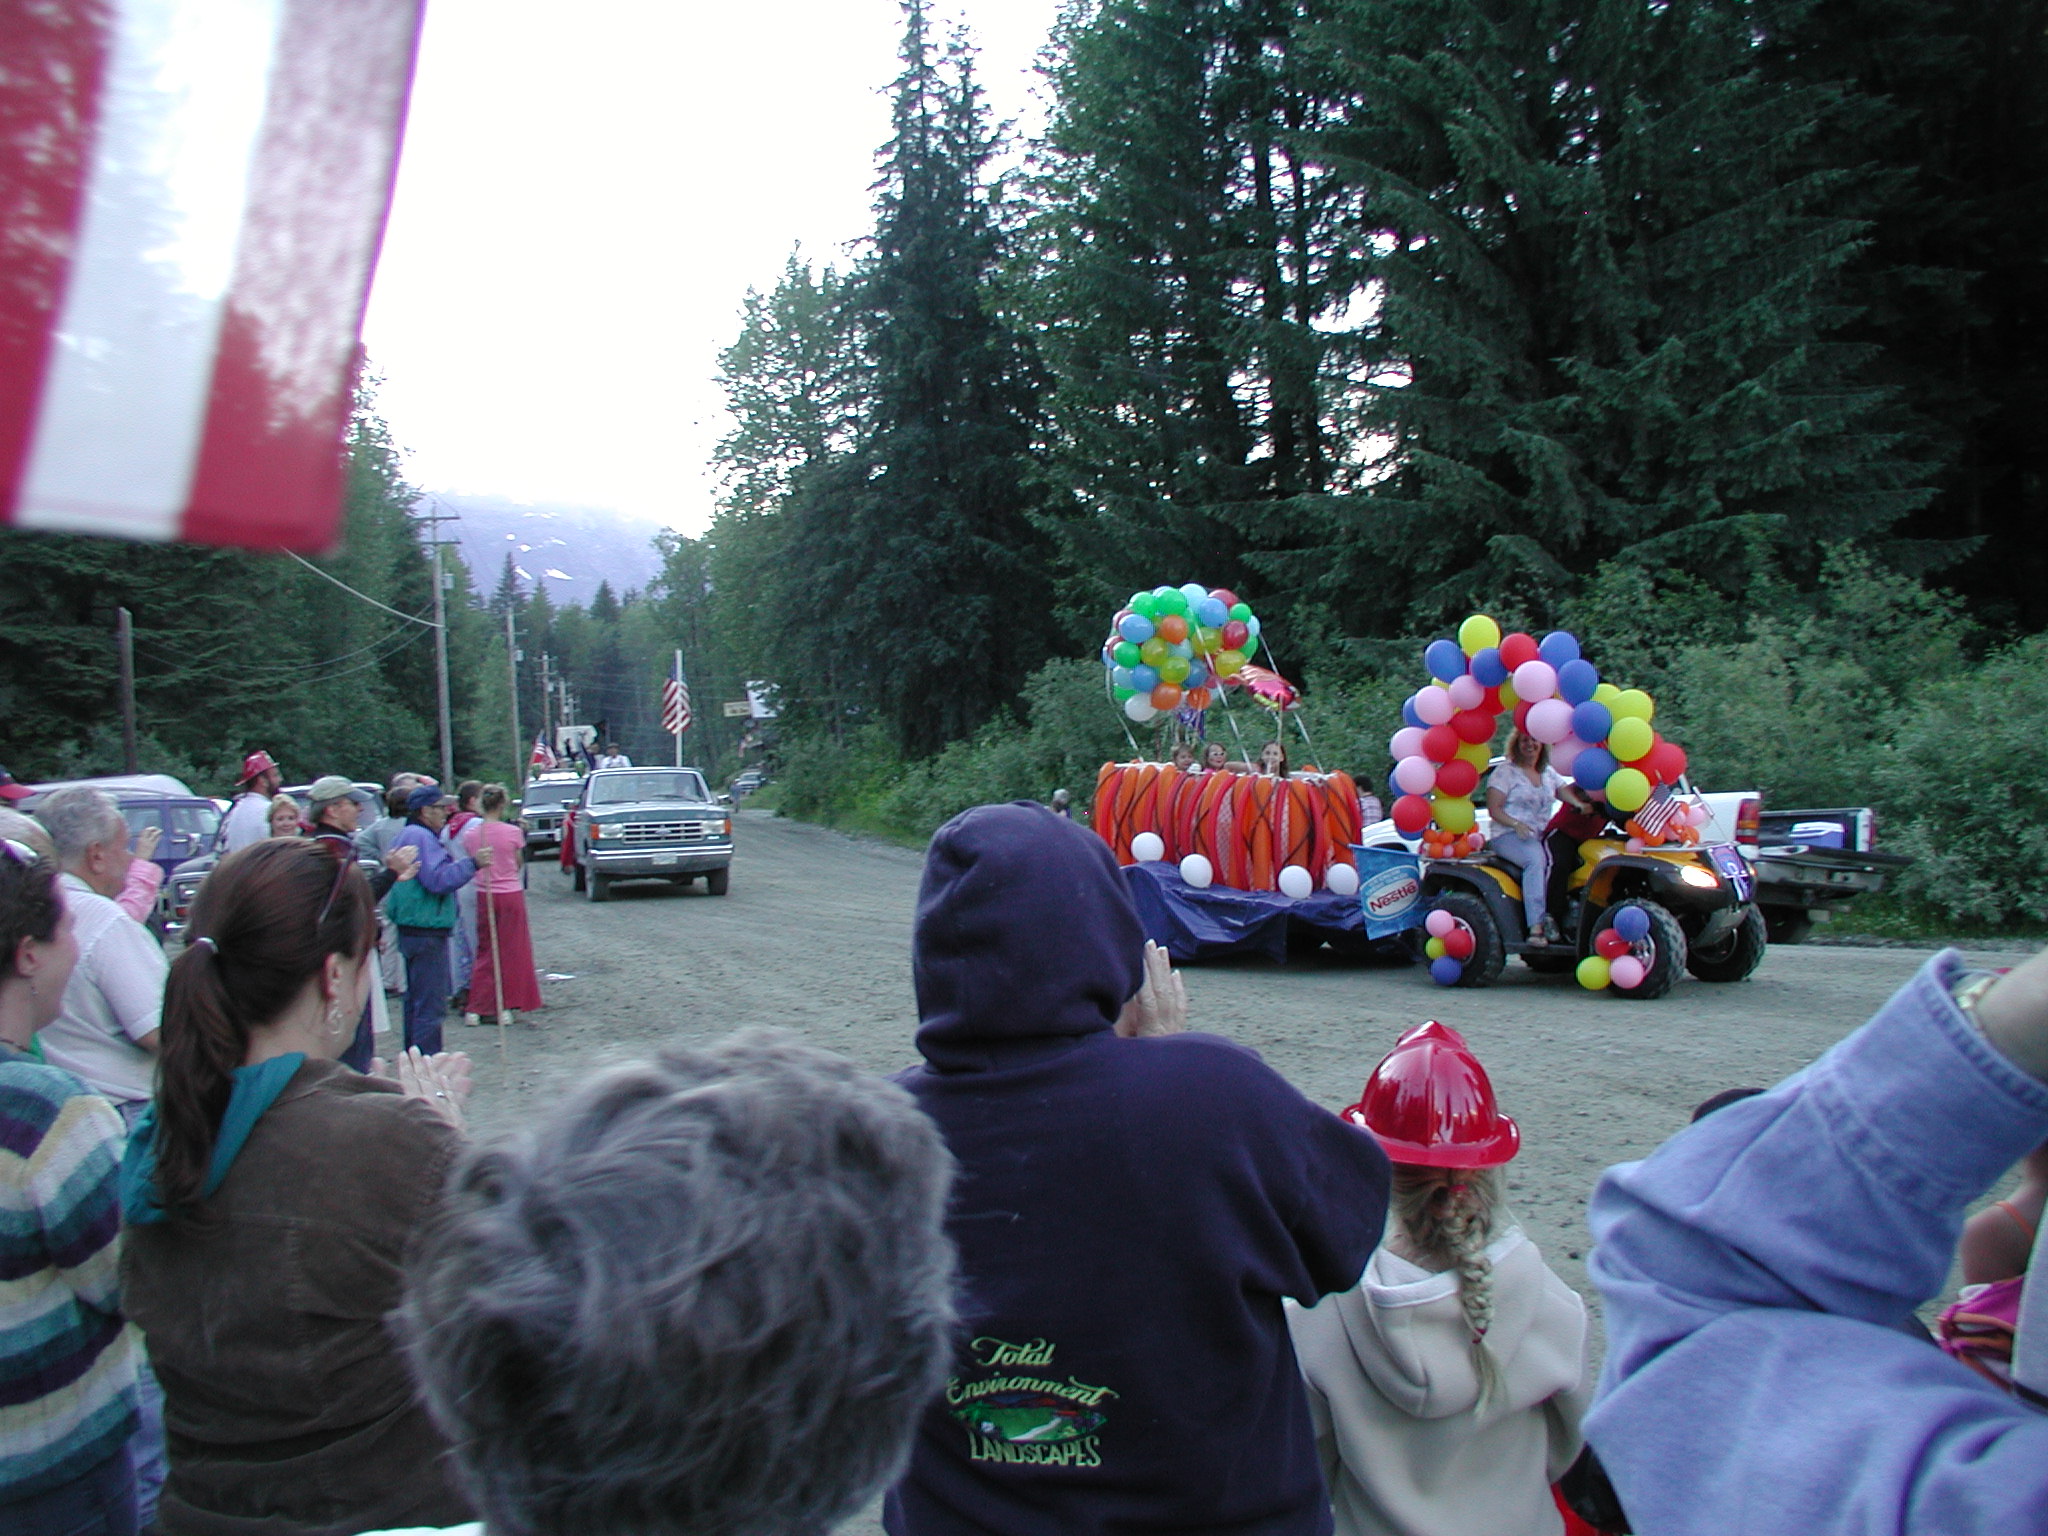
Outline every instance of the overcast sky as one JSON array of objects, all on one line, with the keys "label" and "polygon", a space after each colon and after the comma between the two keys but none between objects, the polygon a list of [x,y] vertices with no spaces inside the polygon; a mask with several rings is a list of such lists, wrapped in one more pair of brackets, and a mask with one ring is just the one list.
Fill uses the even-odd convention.
[{"label": "overcast sky", "polygon": [[[901,16],[895,0],[778,0],[742,7],[696,0],[430,0],[397,193],[368,314],[365,341],[384,378],[381,404],[422,488],[614,509],[624,518],[700,532],[711,517],[710,449],[723,432],[715,356],[734,337],[746,288],[771,286],[791,250],[830,260],[869,229],[874,152],[888,133],[886,86],[896,73]],[[981,73],[997,113],[1037,124],[1032,63],[1057,10],[1056,0],[942,0],[938,15],[965,18],[981,48]]]}]

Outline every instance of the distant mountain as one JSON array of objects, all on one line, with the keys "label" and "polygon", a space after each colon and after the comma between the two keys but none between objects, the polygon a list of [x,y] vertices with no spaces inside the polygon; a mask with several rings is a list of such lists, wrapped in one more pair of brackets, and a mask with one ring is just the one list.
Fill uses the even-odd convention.
[{"label": "distant mountain", "polygon": [[554,604],[589,604],[600,582],[607,579],[620,597],[633,588],[644,590],[659,572],[660,560],[653,541],[661,525],[627,518],[613,512],[550,504],[522,503],[506,497],[435,493],[424,499],[460,516],[462,521],[441,527],[459,545],[478,591],[488,595],[495,587],[508,550],[527,582],[544,582]]}]

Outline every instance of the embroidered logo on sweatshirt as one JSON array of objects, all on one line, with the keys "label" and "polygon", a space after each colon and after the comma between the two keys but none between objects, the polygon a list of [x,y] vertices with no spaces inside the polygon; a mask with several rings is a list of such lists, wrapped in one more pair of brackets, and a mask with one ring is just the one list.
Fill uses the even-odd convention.
[{"label": "embroidered logo on sweatshirt", "polygon": [[[948,1381],[945,1395],[951,1416],[966,1429],[972,1461],[1086,1467],[1100,1466],[1099,1433],[1108,1420],[1099,1405],[1118,1395],[1111,1389],[1051,1375],[1056,1347],[1042,1338],[1023,1345],[985,1336],[974,1339],[968,1347],[976,1370]],[[1034,1374],[1034,1368],[1047,1368],[1045,1374]]]}]

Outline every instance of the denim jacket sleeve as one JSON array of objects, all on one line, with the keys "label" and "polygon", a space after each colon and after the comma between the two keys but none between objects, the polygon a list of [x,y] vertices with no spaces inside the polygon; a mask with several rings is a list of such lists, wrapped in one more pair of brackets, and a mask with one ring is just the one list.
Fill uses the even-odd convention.
[{"label": "denim jacket sleeve", "polygon": [[1675,1137],[1649,1159],[1608,1171],[1589,1213],[1597,1244],[1589,1267],[1606,1303],[1609,1351],[1588,1432],[1640,1532],[1760,1536],[1814,1532],[1975,1536],[2048,1528],[2048,1417],[1994,1387],[1926,1342],[1911,1313],[1944,1284],[1967,1204],[2048,1134],[2048,1086],[2020,1071],[1985,1041],[1949,994],[1960,958],[1951,950],[1934,958],[1860,1030],[1770,1093],[1731,1105]]}]

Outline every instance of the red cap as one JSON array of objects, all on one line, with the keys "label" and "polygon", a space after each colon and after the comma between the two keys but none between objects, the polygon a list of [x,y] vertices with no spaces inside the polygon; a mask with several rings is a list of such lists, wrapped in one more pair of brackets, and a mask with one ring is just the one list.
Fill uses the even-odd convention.
[{"label": "red cap", "polygon": [[277,769],[278,765],[266,751],[260,749],[245,758],[241,773],[236,782],[238,786],[247,783],[263,773]]},{"label": "red cap", "polygon": [[1358,1104],[1342,1112],[1345,1119],[1372,1132],[1392,1162],[1417,1166],[1459,1168],[1495,1166],[1509,1162],[1519,1151],[1519,1131],[1514,1121],[1500,1112],[1487,1074],[1456,1030],[1431,1020],[1403,1035],[1372,1073]]},{"label": "red cap", "polygon": [[28,798],[35,793],[30,787],[17,783],[5,768],[0,768],[0,799],[9,802],[19,801]]}]

